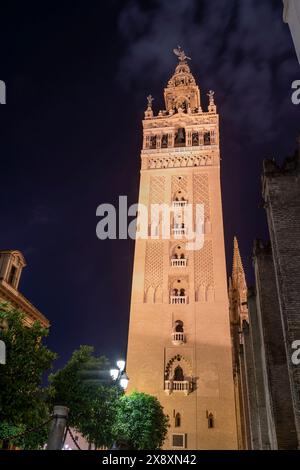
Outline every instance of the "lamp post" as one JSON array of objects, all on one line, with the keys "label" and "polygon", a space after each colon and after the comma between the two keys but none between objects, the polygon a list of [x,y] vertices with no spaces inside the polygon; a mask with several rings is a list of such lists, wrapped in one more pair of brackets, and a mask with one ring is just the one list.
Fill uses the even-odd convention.
[{"label": "lamp post", "polygon": [[120,384],[121,388],[126,391],[129,381],[129,379],[125,371],[125,366],[126,364],[124,360],[119,360],[116,362],[117,368],[113,369],[110,370],[110,374],[113,380],[114,381]]},{"label": "lamp post", "polygon": [[[124,391],[126,391],[129,381],[129,379],[125,371],[125,366],[126,364],[124,360],[119,360],[116,362],[117,368],[113,369],[110,370],[110,374],[114,382],[117,382]],[[121,443],[119,441],[115,441],[112,446],[111,450],[120,450],[123,448]],[[127,449],[126,445],[123,449]]]},{"label": "lamp post", "polygon": [[[129,381],[129,379],[125,371],[125,368],[126,364],[124,360],[119,360],[116,362],[117,368],[113,369],[110,370],[110,374],[114,382],[117,382],[124,391],[126,391]],[[124,443],[118,442],[115,441],[112,446],[111,450],[112,450],[130,449]]]}]

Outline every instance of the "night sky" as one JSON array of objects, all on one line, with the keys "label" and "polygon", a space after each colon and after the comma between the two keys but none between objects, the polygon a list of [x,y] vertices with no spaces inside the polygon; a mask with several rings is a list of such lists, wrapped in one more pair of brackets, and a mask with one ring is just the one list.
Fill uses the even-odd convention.
[{"label": "night sky", "polygon": [[24,253],[28,265],[23,273],[20,289],[49,319],[52,325],[47,344],[61,356],[55,366],[60,367],[80,344],[90,344],[113,360],[125,355],[126,350],[134,244],[132,240],[113,240],[101,241],[96,238],[96,207],[102,203],[117,204],[119,195],[127,195],[129,204],[137,202],[142,134],[141,122],[149,92],[155,97],[154,110],[163,109],[163,90],[178,63],[172,49],[180,44],[191,58],[190,67],[202,92],[202,105],[206,109],[208,89],[214,89],[221,121],[222,183],[227,265],[231,269],[233,235],[238,237],[248,281],[252,283],[251,253],[253,238],[267,238],[265,215],[261,203],[261,172],[263,158],[273,156],[279,161],[294,151],[299,130],[300,107],[291,103],[291,83],[300,77],[300,71],[288,26],[282,22],[282,0],[198,0],[124,1],[110,0],[106,2],[7,2],[1,5],[0,43],[1,47],[0,77],[7,85],[7,105],[0,108],[0,213],[1,217],[0,248],[19,249]]}]

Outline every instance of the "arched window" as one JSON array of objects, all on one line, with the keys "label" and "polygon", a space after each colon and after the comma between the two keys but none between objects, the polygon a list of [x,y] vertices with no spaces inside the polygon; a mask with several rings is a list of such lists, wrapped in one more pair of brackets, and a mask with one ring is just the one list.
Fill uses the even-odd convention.
[{"label": "arched window", "polygon": [[180,294],[178,295],[182,296],[185,296],[185,289],[183,288],[180,289]]},{"label": "arched window", "polygon": [[212,414],[211,412],[207,414],[208,424],[208,428],[210,429],[214,427],[214,419],[213,412]]},{"label": "arched window", "polygon": [[175,332],[181,332],[183,333],[184,331],[183,326],[183,322],[179,320],[178,319],[175,323]]},{"label": "arched window", "polygon": [[194,146],[198,146],[199,144],[199,133],[197,132],[193,133],[192,134],[192,145]]},{"label": "arched window", "polygon": [[182,368],[179,365],[175,368],[174,373],[174,381],[184,381],[184,376]]},{"label": "arched window", "polygon": [[179,128],[176,133],[175,136],[174,142],[174,146],[185,146],[186,138],[185,129],[183,128]]},{"label": "arched window", "polygon": [[204,145],[210,145],[211,143],[211,139],[210,132],[205,132],[203,137],[204,139]]},{"label": "arched window", "polygon": [[156,147],[156,143],[157,139],[156,135],[152,136],[150,138],[150,149],[155,149]]},{"label": "arched window", "polygon": [[181,425],[181,417],[180,413],[176,413],[175,418],[175,427],[180,427]]},{"label": "arched window", "polygon": [[163,148],[167,148],[168,146],[168,136],[169,135],[165,134],[163,136],[162,134],[161,143],[161,147]]}]

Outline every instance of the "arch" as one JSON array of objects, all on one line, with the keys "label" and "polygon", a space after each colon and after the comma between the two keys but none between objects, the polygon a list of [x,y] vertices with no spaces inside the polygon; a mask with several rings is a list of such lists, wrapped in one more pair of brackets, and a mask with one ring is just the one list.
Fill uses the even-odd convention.
[{"label": "arch", "polygon": [[163,293],[161,285],[157,286],[157,287],[155,291],[155,303],[162,303],[163,301]]},{"label": "arch", "polygon": [[198,287],[197,296],[197,301],[201,302],[205,302],[206,300],[206,288],[204,284],[202,284]]},{"label": "arch", "polygon": [[149,303],[154,303],[154,290],[153,286],[149,286],[149,287],[146,292],[146,302]]},{"label": "arch", "polygon": [[173,245],[171,251],[171,257],[177,259],[183,259],[186,257],[186,253],[185,246],[183,243],[180,242]]},{"label": "arch", "polygon": [[165,371],[165,376],[166,380],[173,380],[175,370],[178,365],[182,368],[184,375],[185,378],[192,378],[192,368],[190,362],[183,356],[179,354],[177,354],[177,355],[171,358],[168,362]]},{"label": "arch", "polygon": [[213,302],[214,300],[214,290],[212,285],[210,285],[207,287],[206,294],[206,300],[209,302]]},{"label": "arch", "polygon": [[178,189],[173,195],[173,201],[187,201],[187,195],[186,191],[182,190],[183,189]]},{"label": "arch", "polygon": [[175,323],[174,330],[175,332],[179,332],[183,333],[184,331],[184,325],[182,321],[180,320],[176,320]]},{"label": "arch", "polygon": [[188,287],[188,282],[183,278],[179,277],[175,279],[174,279],[172,283],[171,284],[171,291],[172,289],[176,289],[179,291],[180,289],[184,289],[187,293]]}]

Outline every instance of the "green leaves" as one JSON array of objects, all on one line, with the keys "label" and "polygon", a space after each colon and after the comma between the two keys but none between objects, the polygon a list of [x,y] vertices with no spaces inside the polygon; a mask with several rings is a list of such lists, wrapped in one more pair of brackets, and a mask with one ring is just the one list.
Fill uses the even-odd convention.
[{"label": "green leaves", "polygon": [[80,348],[74,352],[70,360],[64,368],[53,375],[49,378],[51,385],[51,398],[52,404],[59,404],[67,406],[70,410],[69,417],[69,425],[77,429],[86,438],[88,442],[93,444],[97,447],[105,446],[110,447],[113,441],[112,430],[112,425],[116,411],[117,402],[122,392],[118,386],[113,385],[109,372],[109,362],[104,356],[99,357],[93,356],[93,348],[88,346],[80,346]]},{"label": "green leaves", "polygon": [[118,404],[116,418],[113,427],[113,433],[116,440],[127,441],[130,447],[137,450],[144,449],[158,449],[162,446],[167,434],[168,424],[168,417],[163,413],[163,409],[156,397],[144,393],[134,392],[132,394],[121,397]]},{"label": "green leaves", "polygon": [[[0,324],[5,324],[5,328],[0,330],[0,338],[6,343],[7,361],[6,365],[1,366],[0,379],[0,420],[1,426],[0,431],[1,435],[0,439],[16,434],[10,432],[6,437],[4,431],[11,429],[24,430],[37,427],[49,417],[47,405],[45,401],[45,392],[41,386],[42,377],[44,372],[52,367],[56,354],[50,351],[41,341],[49,332],[37,322],[30,328],[24,326],[24,314],[3,301],[0,305]],[[26,437],[18,444],[25,448],[36,448],[44,443],[47,436],[47,430],[39,432]]]}]

